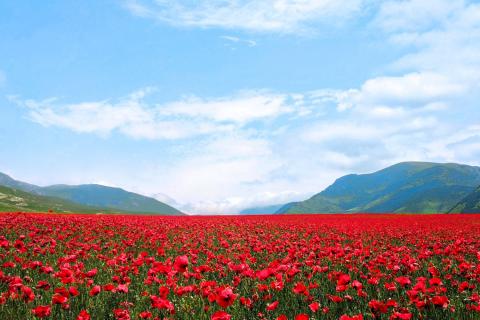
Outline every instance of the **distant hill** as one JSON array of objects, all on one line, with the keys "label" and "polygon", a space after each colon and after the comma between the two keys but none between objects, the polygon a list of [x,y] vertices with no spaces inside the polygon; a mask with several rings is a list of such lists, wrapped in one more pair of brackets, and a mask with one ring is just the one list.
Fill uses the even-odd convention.
[{"label": "distant hill", "polygon": [[52,197],[65,200],[69,202],[88,207],[94,207],[98,210],[107,211],[117,211],[134,213],[178,215],[184,214],[178,210],[166,204],[155,199],[131,192],[122,189],[95,184],[75,185],[57,185],[42,187],[15,180],[6,174],[0,173],[0,185],[30,193],[34,195]]},{"label": "distant hill", "polygon": [[480,187],[477,188],[477,189],[468,195],[457,204],[449,211],[452,213],[480,213]]},{"label": "distant hill", "polygon": [[115,210],[107,210],[88,206],[84,206],[73,202],[58,198],[42,196],[4,186],[0,186],[0,212],[4,212],[8,211],[15,212],[19,211],[26,212],[46,212],[52,209],[54,212],[65,213],[75,212],[82,213],[93,213],[104,212],[111,213]]},{"label": "distant hill", "polygon": [[257,207],[248,208],[241,211],[240,214],[244,215],[253,214],[273,214],[280,209],[283,205],[284,204],[276,204],[278,205],[274,205]]},{"label": "distant hill", "polygon": [[5,174],[0,172],[0,186],[4,186],[24,191],[29,192],[40,189],[41,187],[31,184],[19,181],[16,180]]},{"label": "distant hill", "polygon": [[124,190],[120,188],[110,187],[94,184],[72,186],[68,185],[55,185],[42,188],[36,191],[39,194],[61,198],[85,205],[118,209],[125,211],[143,213],[157,213],[173,215],[181,214],[181,212],[170,206],[155,199]]},{"label": "distant hill", "polygon": [[356,213],[360,212],[371,213],[391,212],[396,213],[446,213],[462,199],[475,190],[480,183],[480,167],[470,166],[450,163],[446,164],[421,162],[403,162],[370,174],[353,174],[341,177],[323,191],[304,201],[287,204],[278,210],[277,213]]}]

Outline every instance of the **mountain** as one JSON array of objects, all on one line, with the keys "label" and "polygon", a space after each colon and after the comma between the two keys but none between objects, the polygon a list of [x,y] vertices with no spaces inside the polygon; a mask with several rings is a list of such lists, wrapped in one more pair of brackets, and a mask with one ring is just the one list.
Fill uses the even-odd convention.
[{"label": "mountain", "polygon": [[480,183],[480,167],[471,166],[449,163],[445,164],[422,162],[403,162],[373,173],[360,175],[352,174],[341,177],[323,191],[304,201],[287,204],[277,211],[277,213],[356,213],[360,212],[371,213],[391,212],[396,213],[440,213],[447,212],[462,199],[475,190]]},{"label": "mountain", "polygon": [[480,187],[477,188],[477,189],[468,195],[453,207],[450,211],[452,213],[480,213]]},{"label": "mountain", "polygon": [[0,186],[0,212],[7,212],[5,211],[14,212],[18,211],[27,212],[45,212],[52,210],[55,212],[65,213],[69,212],[88,213],[109,212],[113,214],[114,210],[106,210],[98,208],[81,205],[73,202],[58,198],[42,196],[4,186]]},{"label": "mountain", "polygon": [[24,182],[18,181],[5,174],[0,172],[0,186],[4,186],[29,192],[36,190],[37,190],[41,187],[35,185],[26,183]]},{"label": "mountain", "polygon": [[70,203],[88,207],[94,207],[96,211],[116,211],[134,213],[160,214],[171,215],[182,215],[180,211],[166,204],[155,199],[131,192],[122,189],[95,184],[75,185],[57,185],[42,187],[15,180],[6,174],[0,173],[0,185],[36,195],[43,196],[66,200]]},{"label": "mountain", "polygon": [[69,185],[55,185],[42,188],[36,191],[38,194],[56,197],[69,200],[84,205],[109,208],[118,209],[124,211],[143,213],[158,213],[172,215],[179,215],[181,212],[170,206],[155,199],[124,190],[120,188],[109,187],[95,184],[86,184],[73,186]]},{"label": "mountain", "polygon": [[283,205],[284,204],[276,204],[278,205],[274,205],[257,207],[248,208],[241,211],[240,214],[244,215],[255,214],[273,214],[279,210]]}]

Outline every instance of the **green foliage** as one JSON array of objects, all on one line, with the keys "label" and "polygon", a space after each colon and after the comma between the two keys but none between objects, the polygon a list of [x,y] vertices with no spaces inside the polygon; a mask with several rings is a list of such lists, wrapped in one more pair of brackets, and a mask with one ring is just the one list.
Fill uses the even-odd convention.
[{"label": "green foliage", "polygon": [[452,213],[480,213],[480,187],[478,187],[475,191],[471,193],[454,206],[450,211]]},{"label": "green foliage", "polygon": [[60,198],[42,196],[3,186],[0,186],[0,212],[10,212],[14,211],[31,212],[46,212],[50,210],[61,213],[75,212],[80,213],[114,212],[110,209],[98,208],[80,205]]}]

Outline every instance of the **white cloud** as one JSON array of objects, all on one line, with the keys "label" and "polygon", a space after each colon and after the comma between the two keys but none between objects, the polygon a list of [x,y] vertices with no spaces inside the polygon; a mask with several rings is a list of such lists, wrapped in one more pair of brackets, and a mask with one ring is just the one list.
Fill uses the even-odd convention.
[{"label": "white cloud", "polygon": [[373,103],[384,102],[400,102],[429,101],[433,99],[440,99],[451,95],[460,94],[465,90],[462,85],[453,81],[446,76],[429,72],[417,72],[395,77],[380,77],[367,80],[363,85],[361,89],[361,99],[365,102]]},{"label": "white cloud", "polygon": [[394,1],[383,1],[380,6],[379,11],[374,21],[375,24],[391,32],[406,31],[423,30],[432,28],[442,24],[464,6],[464,1],[460,0],[396,0]]},{"label": "white cloud", "polygon": [[178,207],[177,208],[181,206],[176,200],[169,196],[165,194],[161,193],[156,193],[151,195],[149,195],[159,201],[167,204],[174,207]]},{"label": "white cloud", "polygon": [[257,42],[253,40],[249,39],[244,39],[234,36],[221,36],[221,39],[225,40],[231,43],[237,44],[241,44],[245,45],[249,47],[255,47],[257,44]]},{"label": "white cloud", "polygon": [[158,105],[147,103],[144,99],[151,90],[144,89],[133,93],[118,101],[107,100],[66,104],[62,104],[55,97],[41,101],[27,100],[23,101],[17,98],[11,98],[11,100],[28,108],[31,120],[47,127],[54,126],[68,129],[81,133],[92,133],[99,134],[104,136],[116,131],[134,138],[159,139],[178,139],[222,132],[228,132],[252,122],[277,117],[283,114],[294,112],[293,108],[287,104],[288,95],[272,94],[260,91],[256,92],[244,92],[234,96],[211,99],[201,99],[194,96],[177,101]]},{"label": "white cloud", "polygon": [[247,0],[212,0],[195,2],[183,0],[162,1],[142,0],[125,0],[125,7],[134,15],[151,18],[177,26],[200,27],[206,28],[215,27],[230,29],[241,29],[250,31],[291,33],[305,31],[311,23],[326,22],[333,24],[349,19],[361,10],[364,0],[347,0],[343,1],[327,0],[267,0],[263,1]]},{"label": "white cloud", "polygon": [[286,113],[294,112],[290,106],[286,105],[287,95],[277,94],[270,94],[259,92],[248,92],[237,96],[206,100],[195,97],[176,102],[173,102],[159,108],[159,113],[166,116],[177,115],[191,117],[208,119],[217,122],[222,122],[245,123],[256,120],[277,116]]}]

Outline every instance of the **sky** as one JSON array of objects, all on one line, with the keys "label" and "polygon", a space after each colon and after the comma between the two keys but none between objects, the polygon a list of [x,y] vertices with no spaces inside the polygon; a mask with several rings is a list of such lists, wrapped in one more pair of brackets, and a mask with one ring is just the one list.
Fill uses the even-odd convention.
[{"label": "sky", "polygon": [[346,174],[371,172],[401,161],[455,162],[480,166],[480,1],[435,0],[380,1],[372,0],[133,0],[77,1],[71,0],[27,1],[5,0],[0,2],[0,170],[18,179],[39,185],[97,183],[119,187],[159,199],[190,213],[236,213],[245,208],[285,203],[310,197]]}]

